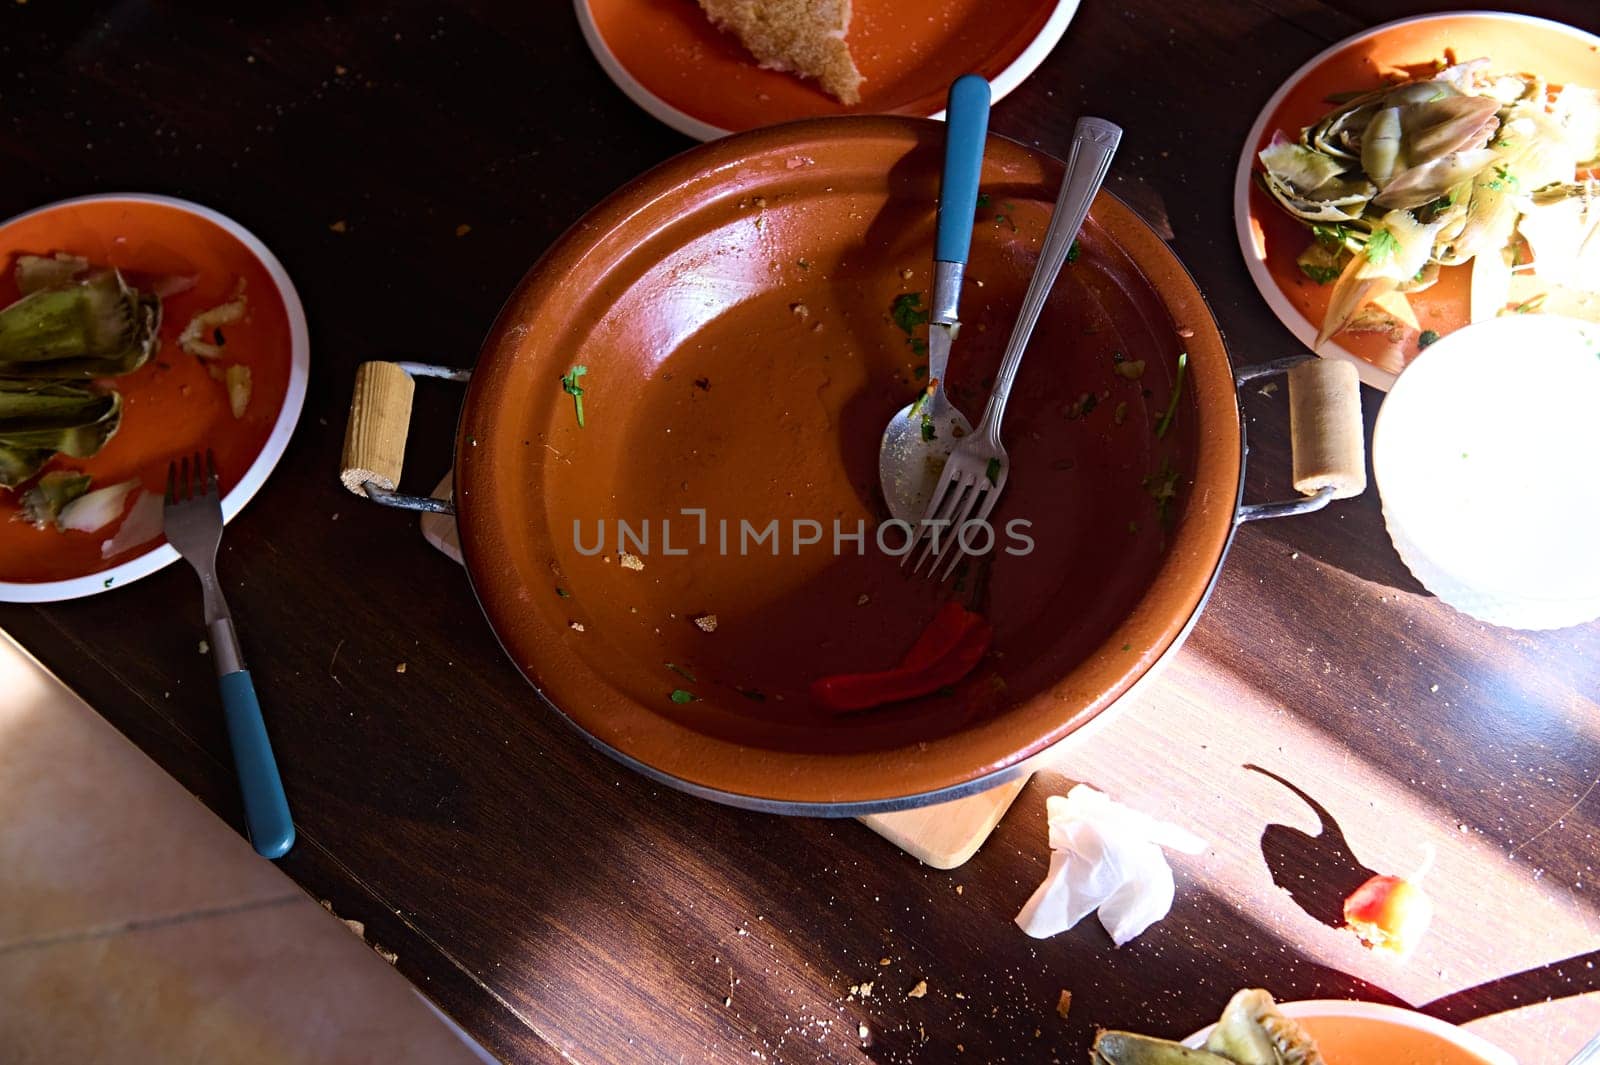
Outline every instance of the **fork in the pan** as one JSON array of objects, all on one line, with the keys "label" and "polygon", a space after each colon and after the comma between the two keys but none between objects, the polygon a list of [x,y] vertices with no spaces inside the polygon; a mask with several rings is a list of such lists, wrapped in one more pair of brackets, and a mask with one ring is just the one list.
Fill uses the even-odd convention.
[{"label": "fork in the pan", "polygon": [[1121,127],[1099,118],[1079,118],[1065,176],[1030,284],[1026,293],[979,426],[951,452],[926,511],[901,562],[910,558],[918,541],[927,538],[911,569],[916,573],[931,555],[929,575],[942,582],[968,550],[966,528],[986,522],[1005,486],[1010,463],[999,433],[1007,399],[1025,348],[1055,280],[1088,213],[1089,207],[1105,178],[1122,133]]}]

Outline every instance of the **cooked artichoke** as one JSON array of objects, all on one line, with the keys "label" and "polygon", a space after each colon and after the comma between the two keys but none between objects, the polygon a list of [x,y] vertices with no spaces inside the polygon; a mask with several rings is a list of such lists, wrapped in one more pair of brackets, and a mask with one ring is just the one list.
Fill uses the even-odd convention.
[{"label": "cooked artichoke", "polygon": [[0,444],[0,488],[10,489],[26,481],[36,473],[51,456],[52,451],[40,449],[19,449]]},{"label": "cooked artichoke", "polygon": [[9,461],[0,462],[0,486],[13,487],[36,471],[44,460],[33,454],[59,452],[81,459],[96,454],[119,427],[123,401],[117,392],[102,393],[60,382],[0,380],[0,448],[10,452]]},{"label": "cooked artichoke", "polygon": [[116,376],[132,372],[144,364],[156,347],[161,307],[158,297],[142,295],[125,283],[118,271],[101,271],[80,282],[34,291],[0,311],[0,376],[64,379]]},{"label": "cooked artichoke", "polygon": [[[1469,316],[1474,322],[1504,312],[1516,264],[1510,258],[1518,226],[1532,213],[1555,200],[1586,195],[1578,177],[1587,161],[1600,156],[1600,91],[1580,86],[1550,87],[1533,75],[1493,75],[1486,58],[1444,68],[1437,76],[1356,95],[1341,102],[1291,142],[1278,135],[1259,155],[1262,186],[1286,211],[1313,227],[1335,225],[1364,243],[1367,236],[1419,228],[1427,237],[1426,261],[1444,267],[1474,262]],[[1356,322],[1363,306],[1396,290],[1415,292],[1432,283],[1438,273],[1380,269],[1347,242],[1355,257],[1344,264],[1315,346]],[[1329,274],[1331,254],[1310,249],[1299,259],[1302,270],[1320,281]],[[1533,267],[1543,281],[1546,266],[1570,261],[1559,257],[1562,241],[1556,240],[1558,259],[1537,255]],[[1550,285],[1572,282],[1558,267]]]},{"label": "cooked artichoke", "polygon": [[21,496],[22,519],[41,529],[56,524],[64,507],[87,492],[91,483],[90,477],[77,471],[60,470],[47,473],[38,479],[35,485]]},{"label": "cooked artichoke", "polygon": [[1324,1065],[1324,1061],[1313,1040],[1299,1024],[1279,1011],[1269,993],[1258,989],[1243,989],[1233,996],[1202,1049],[1187,1048],[1178,1043],[1125,1032],[1101,1031],[1091,1051],[1091,1065]]}]

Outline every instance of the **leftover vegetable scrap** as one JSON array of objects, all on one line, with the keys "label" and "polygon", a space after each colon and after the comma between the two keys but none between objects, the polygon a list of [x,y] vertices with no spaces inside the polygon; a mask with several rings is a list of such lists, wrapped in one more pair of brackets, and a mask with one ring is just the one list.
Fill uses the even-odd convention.
[{"label": "leftover vegetable scrap", "polygon": [[1201,1049],[1189,1049],[1178,1043],[1122,1031],[1099,1031],[1090,1053],[1091,1065],[1324,1065],[1324,1060],[1314,1040],[1300,1024],[1283,1013],[1265,990],[1247,989],[1235,993]]},{"label": "leftover vegetable scrap", "polygon": [[189,321],[179,336],[178,343],[181,350],[196,357],[212,359],[222,357],[226,341],[220,327],[235,324],[244,318],[248,306],[241,282],[232,300],[198,313]]},{"label": "leftover vegetable scrap", "polygon": [[[59,254],[51,257],[19,256],[15,277],[23,297],[0,311],[0,488],[13,489],[30,480],[56,454],[85,459],[98,452],[119,428],[123,406],[120,394],[96,384],[91,379],[121,376],[142,367],[156,347],[161,313],[160,298],[132,288],[116,270],[92,270],[83,258]],[[57,478],[25,503],[26,519],[43,528],[53,523],[71,500],[58,498],[68,483]],[[82,495],[89,485],[74,481],[76,495]]]},{"label": "leftover vegetable scrap", "polygon": [[1187,373],[1187,352],[1181,352],[1178,357],[1177,364],[1177,371],[1172,394],[1165,412],[1157,424],[1155,432],[1158,439],[1163,438],[1175,415]]},{"label": "leftover vegetable scrap", "polygon": [[1432,921],[1433,903],[1419,885],[1421,873],[1411,879],[1388,875],[1374,875],[1359,887],[1343,902],[1343,913],[1346,923],[1369,948],[1404,958],[1414,949]]},{"label": "leftover vegetable scrap", "polygon": [[1308,226],[1312,239],[1296,262],[1314,283],[1334,285],[1315,347],[1342,331],[1386,331],[1397,340],[1418,325],[1405,297],[1434,285],[1441,269],[1472,263],[1469,311],[1473,323],[1501,314],[1531,286],[1560,305],[1560,312],[1600,320],[1600,189],[1591,167],[1600,157],[1600,90],[1576,85],[1552,86],[1536,75],[1493,73],[1489,57],[1441,68],[1435,75],[1352,95],[1291,141],[1279,132],[1259,155],[1261,185],[1281,207]]},{"label": "leftover vegetable scrap", "polygon": [[585,422],[583,398],[585,391],[579,383],[579,379],[588,373],[588,368],[583,365],[574,365],[561,380],[563,391],[573,397],[577,423],[580,429],[585,427]]},{"label": "leftover vegetable scrap", "polygon": [[963,679],[975,668],[989,648],[993,627],[980,615],[953,601],[946,603],[895,668],[874,673],[844,674],[821,678],[811,685],[813,701],[825,710],[839,715],[933,694]]}]

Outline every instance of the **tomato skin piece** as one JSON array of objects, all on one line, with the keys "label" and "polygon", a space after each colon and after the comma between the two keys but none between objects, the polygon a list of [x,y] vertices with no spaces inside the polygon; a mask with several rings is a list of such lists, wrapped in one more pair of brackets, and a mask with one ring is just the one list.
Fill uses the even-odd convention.
[{"label": "tomato skin piece", "polygon": [[1428,928],[1433,915],[1433,903],[1418,885],[1406,879],[1390,875],[1374,875],[1344,900],[1343,912],[1346,923],[1368,947],[1404,957],[1412,951]]}]

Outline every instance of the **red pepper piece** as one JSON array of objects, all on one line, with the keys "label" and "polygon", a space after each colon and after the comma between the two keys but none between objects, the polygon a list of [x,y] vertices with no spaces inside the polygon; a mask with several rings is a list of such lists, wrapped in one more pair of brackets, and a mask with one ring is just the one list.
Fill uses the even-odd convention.
[{"label": "red pepper piece", "polygon": [[992,638],[992,627],[980,616],[952,604],[959,615],[943,608],[897,668],[874,673],[846,674],[822,678],[813,683],[811,690],[814,701],[824,708],[836,713],[844,713],[923,696],[960,680],[973,670],[986,652]]},{"label": "red pepper piece", "polygon": [[1432,902],[1414,882],[1392,875],[1375,875],[1367,880],[1344,901],[1343,911],[1346,923],[1367,946],[1404,957],[1412,950],[1429,925],[1433,911]]},{"label": "red pepper piece", "polygon": [[907,669],[921,667],[947,655],[955,648],[965,634],[977,623],[982,621],[981,615],[965,609],[954,600],[945,603],[899,663],[899,667]]}]

